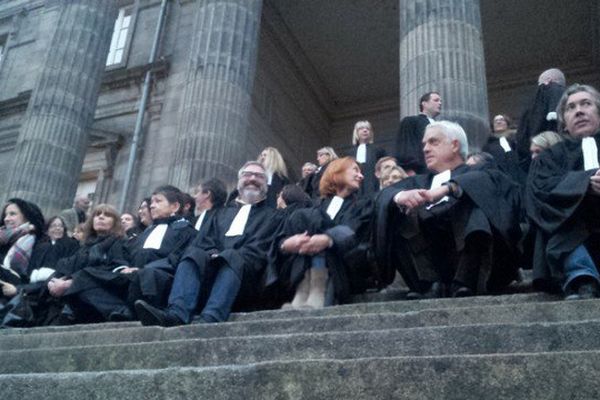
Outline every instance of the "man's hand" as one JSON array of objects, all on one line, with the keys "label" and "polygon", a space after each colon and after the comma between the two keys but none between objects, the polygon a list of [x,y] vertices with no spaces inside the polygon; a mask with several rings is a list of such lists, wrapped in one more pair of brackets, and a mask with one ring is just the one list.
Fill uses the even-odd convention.
[{"label": "man's hand", "polygon": [[129,274],[135,272],[139,270],[139,268],[133,267],[127,267],[125,268],[120,270],[119,272],[123,274]]},{"label": "man's hand", "polygon": [[7,282],[1,281],[0,279],[0,285],[2,290],[2,294],[6,297],[14,297],[17,293],[17,287]]},{"label": "man's hand", "polygon": [[55,297],[62,297],[67,290],[72,284],[72,279],[56,278],[52,278],[48,283],[48,289],[50,294]]},{"label": "man's hand", "polygon": [[404,191],[398,193],[394,198],[394,202],[399,206],[405,208],[407,212],[409,212],[417,208],[430,202],[427,193],[428,191],[424,189],[416,189],[412,190]]},{"label": "man's hand", "polygon": [[328,235],[324,234],[316,234],[311,237],[308,241],[301,246],[299,250],[299,254],[303,254],[312,255],[319,253],[328,248],[332,245],[332,239]]},{"label": "man's hand", "polygon": [[600,196],[600,168],[594,175],[590,177],[590,183],[588,191],[593,195],[598,196]]},{"label": "man's hand", "polygon": [[299,253],[301,246],[308,242],[311,237],[305,231],[304,233],[298,234],[291,236],[283,241],[280,248],[283,252],[290,253]]},{"label": "man's hand", "polygon": [[449,195],[450,191],[450,188],[446,185],[442,186],[438,188],[432,189],[426,191],[425,196],[427,198],[427,202],[432,204],[436,203],[440,200],[445,196]]}]

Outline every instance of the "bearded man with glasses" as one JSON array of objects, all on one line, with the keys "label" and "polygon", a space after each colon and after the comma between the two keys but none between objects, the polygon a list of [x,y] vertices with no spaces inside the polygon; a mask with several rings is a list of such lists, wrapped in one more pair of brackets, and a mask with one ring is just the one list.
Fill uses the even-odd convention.
[{"label": "bearded man with glasses", "polygon": [[186,250],[177,268],[167,308],[161,309],[152,306],[141,300],[135,303],[136,312],[143,325],[174,326],[191,323],[196,310],[200,310],[200,322],[219,322],[227,320],[235,305],[247,311],[259,306],[261,280],[267,261],[266,255],[280,220],[276,211],[266,205],[267,181],[266,172],[259,162],[249,161],[238,171],[238,197],[214,216],[205,235],[199,236]]}]

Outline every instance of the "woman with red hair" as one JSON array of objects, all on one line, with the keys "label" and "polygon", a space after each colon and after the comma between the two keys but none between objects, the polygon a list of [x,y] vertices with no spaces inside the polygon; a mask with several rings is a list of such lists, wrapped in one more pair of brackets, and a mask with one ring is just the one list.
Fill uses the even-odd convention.
[{"label": "woman with red hair", "polygon": [[283,305],[292,308],[319,308],[345,301],[351,293],[364,290],[367,275],[366,248],[365,244],[368,238],[368,227],[372,208],[370,199],[357,196],[364,177],[357,163],[350,156],[331,162],[321,179],[319,189],[321,197],[320,204],[312,208],[300,209],[291,214],[282,226],[271,261],[275,263],[278,276],[266,284],[277,282],[293,299],[290,304]]}]

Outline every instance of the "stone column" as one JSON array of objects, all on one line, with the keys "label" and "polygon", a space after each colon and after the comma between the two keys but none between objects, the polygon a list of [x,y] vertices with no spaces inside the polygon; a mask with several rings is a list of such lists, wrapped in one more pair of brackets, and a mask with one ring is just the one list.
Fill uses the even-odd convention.
[{"label": "stone column", "polygon": [[399,0],[400,24],[400,117],[417,114],[418,110],[418,101],[421,95],[430,91],[439,91],[443,102],[441,119],[453,120],[461,124],[468,134],[470,145],[474,148],[482,147],[489,133],[488,103],[482,38],[480,8],[479,0]]},{"label": "stone column", "polygon": [[262,4],[262,0],[198,0],[195,11],[194,37],[190,51],[190,59],[182,99],[181,116],[179,121],[174,155],[170,171],[170,182],[184,190],[202,179],[216,176],[232,183],[236,178],[235,174],[245,159],[248,118],[255,72]]},{"label": "stone column", "polygon": [[117,11],[115,1],[81,0],[53,0],[50,7],[59,7],[59,14],[55,31],[48,44],[46,57],[33,90],[17,142],[7,187],[7,197],[21,197],[36,203],[49,215],[72,205],[87,146],[88,130],[93,120],[97,99]]}]

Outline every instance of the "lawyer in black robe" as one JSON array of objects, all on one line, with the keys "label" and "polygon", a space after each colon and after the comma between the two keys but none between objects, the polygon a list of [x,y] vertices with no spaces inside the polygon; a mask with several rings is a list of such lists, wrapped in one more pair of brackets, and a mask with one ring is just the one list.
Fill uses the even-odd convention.
[{"label": "lawyer in black robe", "polygon": [[[270,263],[277,272],[276,282],[294,297],[291,304],[292,308],[317,308],[347,302],[350,294],[364,291],[368,275],[367,246],[372,207],[370,197],[359,196],[358,191],[363,178],[358,165],[352,158],[347,157],[332,162],[322,180],[321,189],[325,195],[318,206],[298,210],[291,214],[281,226],[271,252]],[[318,246],[321,239],[328,247]],[[315,246],[311,246],[311,241],[315,242]]]},{"label": "lawyer in black robe", "polygon": [[[156,306],[162,306],[166,305],[176,268],[186,248],[196,237],[198,233],[190,223],[179,214],[171,217],[161,218],[153,218],[153,224],[138,238],[138,247],[134,252],[130,266],[138,270],[131,273],[131,280],[127,302],[131,307],[137,299],[143,299]],[[163,230],[158,236],[163,236],[152,241],[151,236],[156,229]]]},{"label": "lawyer in black robe", "polygon": [[522,114],[517,130],[516,137],[517,152],[521,167],[524,171],[528,171],[531,160],[529,149],[531,138],[544,131],[557,131],[557,122],[556,117],[549,117],[549,113],[554,113],[561,97],[565,90],[565,86],[554,82],[548,84],[541,84],[537,86],[535,95],[532,101]]},{"label": "lawyer in black robe", "polygon": [[537,287],[548,290],[563,290],[567,298],[596,297],[600,296],[598,267],[600,260],[598,252],[600,236],[598,230],[600,223],[600,178],[598,174],[598,148],[600,144],[600,94],[590,86],[576,84],[567,89],[559,104],[559,121],[564,121],[564,127],[570,136],[543,152],[532,162],[526,195],[527,212],[537,229],[534,263],[534,283]]},{"label": "lawyer in black robe", "polygon": [[425,171],[425,161],[423,157],[422,146],[422,140],[425,129],[430,123],[429,118],[424,114],[420,114],[415,116],[408,116],[402,119],[400,125],[396,140],[395,154],[398,160],[411,158],[416,159],[418,167],[417,173],[421,173]]},{"label": "lawyer in black robe", "polygon": [[[432,172],[408,178],[382,191],[376,201],[374,247],[377,260],[378,280],[383,287],[393,281],[396,268],[400,273],[414,295],[424,294],[438,297],[443,294],[442,288],[450,285],[454,296],[463,296],[497,290],[516,279],[518,254],[517,243],[520,237],[519,218],[519,187],[504,174],[497,170],[482,168],[473,168],[463,164],[466,153],[466,136],[460,126],[445,121],[428,126],[424,139],[424,149],[425,157]],[[444,172],[444,180],[441,175],[435,180],[442,179],[433,186],[434,175]]]},{"label": "lawyer in black robe", "polygon": [[256,307],[262,291],[260,285],[267,261],[267,253],[279,222],[276,211],[267,205],[264,200],[267,190],[265,170],[259,162],[247,162],[239,172],[238,191],[240,195],[238,199],[216,213],[205,235],[188,247],[178,266],[168,303],[168,307],[164,310],[154,307],[143,301],[136,301],[136,312],[144,325],[156,325],[171,326],[190,322],[197,308],[201,309],[200,318],[206,322],[218,322],[227,320],[234,305],[243,309],[252,309]]}]

